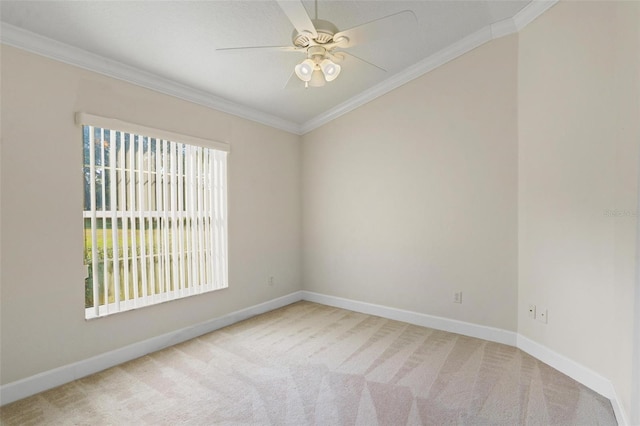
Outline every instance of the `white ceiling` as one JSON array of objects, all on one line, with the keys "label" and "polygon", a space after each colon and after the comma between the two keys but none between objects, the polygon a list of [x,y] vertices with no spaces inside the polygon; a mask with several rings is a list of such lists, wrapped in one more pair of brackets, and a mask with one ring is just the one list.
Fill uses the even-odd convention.
[{"label": "white ceiling", "polygon": [[[519,29],[518,17],[531,7],[530,0],[504,1],[486,0],[464,1],[317,1],[318,17],[333,22],[341,31],[404,10],[412,10],[418,19],[415,27],[397,28],[390,38],[377,40],[350,48],[348,52],[386,68],[387,73],[357,60],[344,60],[339,78],[321,88],[285,88],[295,65],[305,57],[301,53],[272,51],[218,52],[219,48],[247,46],[290,46],[293,27],[276,1],[8,1],[2,0],[0,7],[3,42],[90,68],[170,93],[295,132],[301,133],[381,94],[490,39]],[[305,0],[304,5],[310,16],[314,17],[314,2]]]}]

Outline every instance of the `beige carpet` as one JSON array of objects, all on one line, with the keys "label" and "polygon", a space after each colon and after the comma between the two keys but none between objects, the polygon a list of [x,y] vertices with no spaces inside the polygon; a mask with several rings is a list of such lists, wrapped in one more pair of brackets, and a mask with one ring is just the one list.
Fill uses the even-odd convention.
[{"label": "beige carpet", "polygon": [[58,424],[63,425],[173,425],[178,424],[211,425],[225,424],[276,425],[442,425],[451,424],[550,425],[616,424],[611,404],[608,400],[516,348],[463,336],[307,302],[300,302],[283,308],[6,406],[0,410],[0,422],[4,425]]}]

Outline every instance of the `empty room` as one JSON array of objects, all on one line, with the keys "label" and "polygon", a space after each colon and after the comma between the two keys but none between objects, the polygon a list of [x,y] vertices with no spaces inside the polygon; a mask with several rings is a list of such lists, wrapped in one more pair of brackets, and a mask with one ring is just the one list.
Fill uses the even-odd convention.
[{"label": "empty room", "polygon": [[493,424],[640,425],[640,265],[638,247],[640,136],[640,1],[433,0],[94,1],[1,1],[0,13],[0,424],[395,425]]}]

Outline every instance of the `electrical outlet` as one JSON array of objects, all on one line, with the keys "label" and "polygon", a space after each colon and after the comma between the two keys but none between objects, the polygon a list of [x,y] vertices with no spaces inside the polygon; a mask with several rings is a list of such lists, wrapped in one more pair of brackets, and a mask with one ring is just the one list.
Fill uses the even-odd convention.
[{"label": "electrical outlet", "polygon": [[268,279],[268,285],[270,286],[274,286],[275,283],[273,275],[272,277],[271,275]]},{"label": "electrical outlet", "polygon": [[539,309],[538,311],[538,315],[537,317],[539,321],[545,324],[548,322],[548,313],[547,309]]},{"label": "electrical outlet", "polygon": [[454,297],[453,302],[456,303],[462,304],[462,292],[460,291],[454,293]]},{"label": "electrical outlet", "polygon": [[530,304],[528,310],[528,315],[531,319],[535,319],[536,317],[536,305],[532,304]]}]

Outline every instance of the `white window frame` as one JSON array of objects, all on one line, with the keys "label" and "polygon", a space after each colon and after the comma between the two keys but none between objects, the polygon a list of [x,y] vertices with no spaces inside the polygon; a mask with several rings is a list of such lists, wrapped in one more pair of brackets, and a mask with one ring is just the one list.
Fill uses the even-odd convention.
[{"label": "white window frame", "polygon": [[[89,162],[83,154],[83,169],[88,177],[89,209],[83,208],[83,223],[89,220],[91,248],[88,257],[86,291],[90,289],[93,306],[85,306],[85,318],[90,319],[212,291],[228,287],[227,158],[229,144],[175,133],[85,113],[75,113],[76,124],[83,127],[82,140],[85,145],[84,126],[89,126]],[[105,141],[109,141],[116,148],[105,155]],[[98,231],[102,236],[102,247],[99,247]],[[96,142],[96,134],[101,138]]]}]

